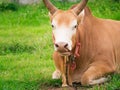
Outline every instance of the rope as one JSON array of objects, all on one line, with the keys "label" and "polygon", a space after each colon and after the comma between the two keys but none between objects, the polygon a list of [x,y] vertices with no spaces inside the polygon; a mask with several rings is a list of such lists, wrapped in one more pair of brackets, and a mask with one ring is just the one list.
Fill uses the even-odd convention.
[{"label": "rope", "polygon": [[64,56],[65,64],[66,64],[65,71],[66,81],[67,85],[69,85],[68,76],[68,66],[69,60],[68,56]]}]

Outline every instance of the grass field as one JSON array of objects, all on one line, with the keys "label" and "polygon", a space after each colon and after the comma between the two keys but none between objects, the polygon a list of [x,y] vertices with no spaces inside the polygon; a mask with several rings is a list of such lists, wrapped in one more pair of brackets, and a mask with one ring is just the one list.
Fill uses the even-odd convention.
[{"label": "grass field", "polygon": [[[53,46],[52,42],[51,29],[50,23],[48,15],[48,11],[46,9],[43,4],[38,5],[26,6],[15,5],[11,9],[11,5],[9,5],[5,3],[4,4],[0,3],[0,86],[0,90],[45,90],[49,88],[56,87],[60,87],[61,85],[61,80],[52,80],[51,76],[55,68],[52,59]],[[101,18],[109,18],[117,20],[120,20],[120,4],[119,0],[115,2],[112,2],[116,0],[96,0],[89,2],[88,5],[91,9],[94,15]],[[111,81],[103,85],[97,86],[92,87],[94,88],[84,88],[84,90],[120,90],[120,75],[116,74],[115,74],[111,76]],[[61,8],[62,5],[62,9],[66,9],[74,3],[57,3],[53,2],[54,4],[60,8]],[[1,6],[4,6],[9,8],[3,9]]]}]

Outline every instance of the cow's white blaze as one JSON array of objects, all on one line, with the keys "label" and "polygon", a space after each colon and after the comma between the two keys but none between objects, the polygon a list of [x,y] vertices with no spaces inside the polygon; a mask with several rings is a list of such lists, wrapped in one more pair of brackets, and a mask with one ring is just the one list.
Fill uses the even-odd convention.
[{"label": "cow's white blaze", "polygon": [[[54,26],[53,29],[53,33],[55,40],[54,44],[55,43],[64,42],[68,44],[67,48],[70,50],[72,50],[72,37],[75,33],[76,35],[76,27],[75,27],[77,24],[77,20],[74,20],[69,23],[69,25],[67,25],[64,21],[61,25],[57,25],[58,22],[53,19],[52,24]],[[56,51],[57,49],[54,45],[55,49]]]}]

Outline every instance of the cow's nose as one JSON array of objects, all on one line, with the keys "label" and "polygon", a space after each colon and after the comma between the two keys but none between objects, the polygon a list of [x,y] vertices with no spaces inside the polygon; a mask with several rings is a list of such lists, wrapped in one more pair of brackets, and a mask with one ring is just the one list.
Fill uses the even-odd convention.
[{"label": "cow's nose", "polygon": [[69,43],[62,42],[58,42],[60,43],[55,43],[55,46],[58,48],[67,48],[68,44]]},{"label": "cow's nose", "polygon": [[57,42],[59,43],[55,43],[55,47],[58,48],[64,49],[65,47],[67,50],[68,44],[69,43],[63,42]]}]

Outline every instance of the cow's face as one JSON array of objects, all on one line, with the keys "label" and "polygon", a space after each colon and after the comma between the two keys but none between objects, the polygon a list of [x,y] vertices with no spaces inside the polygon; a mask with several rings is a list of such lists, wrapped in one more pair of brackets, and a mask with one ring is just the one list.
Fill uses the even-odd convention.
[{"label": "cow's face", "polygon": [[70,52],[74,47],[76,42],[75,38],[76,40],[77,21],[77,15],[79,15],[79,13],[83,10],[86,5],[88,0],[82,0],[81,3],[80,3],[71,9],[70,9],[66,11],[59,10],[52,4],[51,3],[49,0],[43,0],[44,3],[50,12],[51,26],[52,24],[53,32],[53,38],[55,50],[59,52],[63,55],[67,55],[71,53]]},{"label": "cow's face", "polygon": [[51,24],[53,31],[52,30],[53,34],[54,46],[55,50],[61,53],[62,54],[68,54],[72,49],[75,45],[76,37],[75,39],[77,24],[77,18],[73,11],[69,10],[70,11],[57,11],[56,14],[55,13],[52,17],[51,15]]}]

